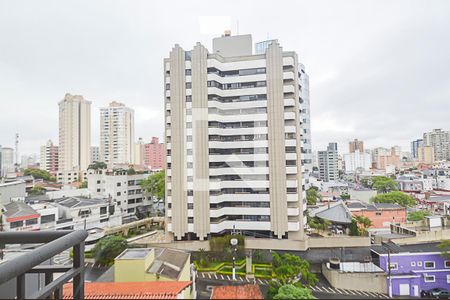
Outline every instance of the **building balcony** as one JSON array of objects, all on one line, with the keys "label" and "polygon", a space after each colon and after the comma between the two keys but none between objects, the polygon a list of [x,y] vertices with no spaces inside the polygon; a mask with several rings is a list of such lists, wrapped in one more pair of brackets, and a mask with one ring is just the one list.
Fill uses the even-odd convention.
[{"label": "building balcony", "polygon": [[[0,256],[0,270],[0,290],[5,298],[28,299],[62,299],[63,284],[73,281],[73,291],[74,299],[84,299],[84,242],[88,235],[85,230],[69,231],[59,230],[61,231],[21,232],[0,232],[0,249],[4,249],[6,244],[43,244],[30,251],[14,257],[4,260],[3,253]],[[73,266],[59,265],[44,265],[43,263],[49,260],[56,255],[70,248],[73,247]],[[30,287],[37,285],[28,281],[33,279],[37,281],[36,277],[30,276],[33,274],[44,274],[44,284],[34,289]],[[59,273],[56,279],[53,278],[54,273]]]}]

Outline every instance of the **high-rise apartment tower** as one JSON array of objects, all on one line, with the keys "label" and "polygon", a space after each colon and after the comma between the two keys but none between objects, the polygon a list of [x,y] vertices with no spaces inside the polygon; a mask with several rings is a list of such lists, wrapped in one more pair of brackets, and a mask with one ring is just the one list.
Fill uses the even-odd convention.
[{"label": "high-rise apartment tower", "polygon": [[90,162],[91,128],[91,102],[84,99],[83,96],[77,95],[66,94],[63,100],[59,102],[59,169],[63,171],[82,170],[86,170]]},{"label": "high-rise apartment tower", "polygon": [[100,109],[100,159],[111,167],[117,164],[130,164],[134,162],[134,110],[125,106],[124,104],[114,101],[107,107]]},{"label": "high-rise apartment tower", "polygon": [[176,44],[164,62],[166,129],[166,203],[167,231],[176,239],[206,239],[211,236],[237,231],[252,236],[302,240],[304,236],[303,230],[306,219],[303,214],[305,207],[302,173],[301,133],[302,127],[300,99],[301,79],[302,74],[296,53],[283,50],[278,42],[271,42],[263,54],[252,55],[251,35],[228,36],[213,39],[213,53],[198,42],[191,51],[186,51]]}]

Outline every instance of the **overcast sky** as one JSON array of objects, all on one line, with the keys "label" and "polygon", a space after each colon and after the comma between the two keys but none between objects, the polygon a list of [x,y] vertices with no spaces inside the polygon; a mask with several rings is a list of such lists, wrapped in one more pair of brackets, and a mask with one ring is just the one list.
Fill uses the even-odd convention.
[{"label": "overcast sky", "polygon": [[111,1],[36,1],[0,0],[0,145],[13,146],[16,131],[21,135],[20,146],[21,154],[39,153],[39,146],[49,139],[58,140],[58,103],[67,92],[82,95],[92,102],[92,145],[99,145],[99,107],[106,106],[111,100],[118,100],[135,109],[136,117],[136,136],[148,140],[153,136],[163,137],[163,60],[176,42],[189,51],[197,41],[211,49],[211,39],[221,34],[229,17],[232,33],[252,34],[254,42],[269,38],[277,38],[285,50],[297,51],[310,76],[313,146],[315,150],[324,148],[329,141],[339,142],[340,150],[348,151],[347,142],[355,137],[364,140],[367,148],[382,146],[387,147],[398,144],[408,151],[410,141],[420,137],[423,132],[436,128],[450,129],[450,1],[380,1],[260,1]]}]

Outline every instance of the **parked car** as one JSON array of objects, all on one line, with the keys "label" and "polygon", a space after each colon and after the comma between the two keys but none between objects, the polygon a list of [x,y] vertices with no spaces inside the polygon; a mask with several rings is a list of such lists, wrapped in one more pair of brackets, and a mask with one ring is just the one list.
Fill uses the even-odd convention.
[{"label": "parked car", "polygon": [[424,297],[428,298],[445,299],[450,299],[450,291],[447,290],[442,288],[435,288],[427,291],[423,290],[421,292],[421,296]]}]

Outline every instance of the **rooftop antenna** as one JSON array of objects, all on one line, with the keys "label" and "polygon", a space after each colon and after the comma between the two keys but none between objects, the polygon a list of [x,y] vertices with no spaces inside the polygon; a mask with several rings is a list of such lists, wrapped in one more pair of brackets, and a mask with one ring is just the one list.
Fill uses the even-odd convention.
[{"label": "rooftop antenna", "polygon": [[19,165],[19,148],[18,150],[19,144],[19,135],[20,134],[16,133],[15,138],[15,161],[16,171],[18,171]]}]

